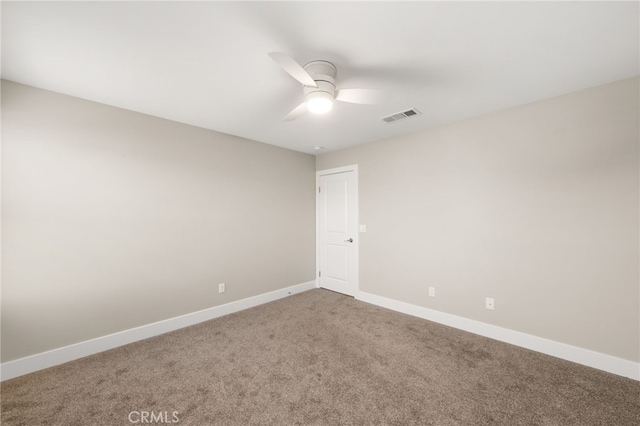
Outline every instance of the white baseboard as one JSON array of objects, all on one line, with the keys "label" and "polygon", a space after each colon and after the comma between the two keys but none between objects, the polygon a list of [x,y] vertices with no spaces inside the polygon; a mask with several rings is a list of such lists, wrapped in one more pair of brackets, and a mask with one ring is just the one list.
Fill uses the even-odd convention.
[{"label": "white baseboard", "polygon": [[415,305],[361,291],[357,294],[356,299],[375,305],[456,328],[473,333],[570,361],[636,380],[640,380],[640,363],[635,362],[539,337],[473,320]]},{"label": "white baseboard", "polygon": [[3,381],[74,360],[148,338],[213,319],[283,298],[301,292],[316,288],[316,281],[314,280],[241,300],[172,318],[67,346],[0,364],[0,380]]}]

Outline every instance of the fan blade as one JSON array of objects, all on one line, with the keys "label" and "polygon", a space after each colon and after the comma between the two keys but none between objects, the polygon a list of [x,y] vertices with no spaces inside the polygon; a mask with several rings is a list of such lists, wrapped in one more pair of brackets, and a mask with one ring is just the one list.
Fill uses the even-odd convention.
[{"label": "fan blade", "polygon": [[302,115],[307,111],[306,102],[303,102],[292,110],[283,120],[284,121],[292,121],[296,119]]},{"label": "fan blade", "polygon": [[338,91],[337,95],[335,99],[339,101],[361,104],[381,104],[387,101],[389,97],[389,93],[385,91],[373,89],[343,89]]},{"label": "fan blade", "polygon": [[288,55],[284,53],[280,52],[271,52],[267,54],[277,63],[289,74],[301,83],[306,86],[314,87],[318,87],[312,77],[305,71],[303,67],[298,64],[295,60]]}]

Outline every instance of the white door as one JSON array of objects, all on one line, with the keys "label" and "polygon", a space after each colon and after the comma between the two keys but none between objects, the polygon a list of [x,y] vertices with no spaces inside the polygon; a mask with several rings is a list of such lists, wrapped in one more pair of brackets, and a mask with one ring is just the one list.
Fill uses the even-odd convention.
[{"label": "white door", "polygon": [[355,296],[358,288],[358,206],[357,165],[343,168],[321,171],[317,175],[317,207],[318,269],[317,279],[320,287],[349,295]]}]

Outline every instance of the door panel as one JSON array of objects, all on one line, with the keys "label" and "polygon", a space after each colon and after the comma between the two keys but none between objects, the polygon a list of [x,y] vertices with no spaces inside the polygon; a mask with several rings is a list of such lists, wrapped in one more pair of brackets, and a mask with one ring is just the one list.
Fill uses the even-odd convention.
[{"label": "door panel", "polygon": [[345,233],[348,231],[347,224],[347,186],[345,181],[328,181],[326,184],[326,203],[325,207],[326,215],[326,224],[325,231],[333,233]]},{"label": "door panel", "polygon": [[332,244],[327,244],[326,252],[327,256],[326,266],[327,264],[326,277],[335,280],[340,280],[347,283],[348,277],[348,247]]},{"label": "door panel", "polygon": [[327,171],[327,174],[318,173],[318,200],[317,204],[318,222],[318,274],[319,286],[335,291],[354,296],[358,286],[358,237],[357,230],[358,224],[357,207],[357,169],[337,172]]}]

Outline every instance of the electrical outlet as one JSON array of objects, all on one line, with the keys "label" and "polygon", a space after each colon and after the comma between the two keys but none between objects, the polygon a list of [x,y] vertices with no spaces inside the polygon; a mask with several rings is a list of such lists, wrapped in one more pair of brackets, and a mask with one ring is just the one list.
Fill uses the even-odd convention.
[{"label": "electrical outlet", "polygon": [[435,287],[430,286],[428,290],[430,298],[431,297],[435,297]]},{"label": "electrical outlet", "polygon": [[495,299],[487,297],[486,300],[486,309],[493,310],[495,309],[495,305],[494,300]]},{"label": "electrical outlet", "polygon": [[226,287],[225,283],[220,283],[218,287],[219,287],[219,293],[224,293],[226,289]]}]

